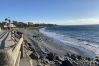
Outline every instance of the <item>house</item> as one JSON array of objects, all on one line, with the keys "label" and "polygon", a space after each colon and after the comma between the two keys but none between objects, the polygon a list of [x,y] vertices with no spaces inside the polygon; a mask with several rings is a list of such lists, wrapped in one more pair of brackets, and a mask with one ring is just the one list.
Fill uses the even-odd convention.
[{"label": "house", "polygon": [[9,29],[17,27],[13,24],[11,23],[5,23],[4,28],[5,29]]}]

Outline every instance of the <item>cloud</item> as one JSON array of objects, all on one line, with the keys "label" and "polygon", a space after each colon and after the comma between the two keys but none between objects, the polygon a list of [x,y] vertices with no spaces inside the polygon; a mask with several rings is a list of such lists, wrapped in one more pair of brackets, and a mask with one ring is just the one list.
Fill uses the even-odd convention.
[{"label": "cloud", "polygon": [[[41,23],[52,24],[65,25],[82,25],[95,24],[99,24],[99,18],[82,18],[78,19],[65,19],[61,20],[63,19],[59,20],[61,19],[51,20],[37,20],[39,21],[35,20],[30,20],[30,22],[37,23]],[[28,20],[27,22],[29,22]]]},{"label": "cloud", "polygon": [[61,20],[54,22],[52,22],[60,25],[80,25],[93,24],[99,24],[99,18],[84,18],[86,19],[83,18],[81,19],[73,19],[65,20]]}]

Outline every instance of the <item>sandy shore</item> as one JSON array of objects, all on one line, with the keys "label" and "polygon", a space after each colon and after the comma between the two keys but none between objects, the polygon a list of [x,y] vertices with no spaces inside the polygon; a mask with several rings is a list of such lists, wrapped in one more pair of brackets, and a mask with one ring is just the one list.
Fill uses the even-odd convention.
[{"label": "sandy shore", "polygon": [[23,30],[21,30],[24,34],[25,39],[29,41],[30,39],[36,42],[37,42],[38,45],[41,50],[46,53],[51,52],[55,53],[59,55],[66,55],[67,53],[79,55],[87,57],[91,57],[91,56],[88,52],[87,54],[87,50],[86,52],[72,46],[65,45],[65,47],[58,42],[53,40],[53,39],[50,38],[46,36],[41,33],[36,29],[31,30],[27,29]]},{"label": "sandy shore", "polygon": [[36,42],[37,42],[38,45],[41,50],[46,53],[51,52],[55,53],[59,55],[66,55],[68,53],[72,53],[79,54],[79,53],[74,51],[70,49],[65,48],[62,46],[56,43],[50,38],[46,36],[43,35],[43,34],[36,30],[26,30],[25,29],[24,34],[25,39],[29,41],[29,39],[31,39]]},{"label": "sandy shore", "polygon": [[[50,60],[49,58],[47,58],[49,56],[51,59],[55,59],[54,58],[53,56],[58,57],[63,61],[66,59],[67,59],[72,62],[74,62],[74,60],[71,60],[70,57],[74,56],[75,58],[78,57],[83,56],[80,58],[86,59],[84,57],[90,56],[90,54],[86,53],[85,52],[78,49],[74,47],[68,46],[68,45],[64,47],[63,45],[59,44],[59,42],[56,42],[52,39],[46,36],[41,33],[40,33],[38,29],[20,29],[21,32],[23,32],[24,38],[24,39],[26,42],[24,43],[28,43],[26,45],[28,44],[28,47],[26,46],[29,51],[27,49],[26,51],[31,58],[36,56],[37,58],[32,60],[34,66],[37,66],[39,64],[39,60],[41,64],[42,60],[43,57],[43,61],[45,57],[46,58],[48,59],[45,59],[48,60],[49,59]],[[51,63],[49,64],[51,65],[47,64],[47,66],[52,66],[54,65],[53,64],[55,65],[53,66],[58,66],[59,65],[55,64],[56,62],[56,60],[54,60],[49,62]],[[81,59],[81,62],[77,61],[78,62],[81,64],[82,62],[82,65],[85,60],[83,62]],[[72,56],[69,57],[67,56],[68,54]],[[60,65],[60,60],[57,61]],[[46,61],[48,64],[49,61]],[[51,54],[51,58],[50,56]],[[79,64],[77,65],[79,66]],[[41,59],[38,59],[39,58]]]}]

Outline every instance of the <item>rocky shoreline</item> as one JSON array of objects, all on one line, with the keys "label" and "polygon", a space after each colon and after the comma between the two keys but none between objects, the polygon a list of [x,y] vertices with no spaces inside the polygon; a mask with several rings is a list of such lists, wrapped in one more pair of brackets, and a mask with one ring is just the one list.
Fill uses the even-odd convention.
[{"label": "rocky shoreline", "polygon": [[32,59],[32,62],[33,66],[98,66],[99,63],[97,62],[99,61],[97,56],[97,58],[93,58],[85,57],[72,53],[75,52],[70,50],[70,49],[63,48],[63,47],[59,45],[54,43],[53,40],[45,36],[41,33],[40,33],[38,29],[20,29],[21,32],[23,32],[24,36],[25,50],[30,58]]}]

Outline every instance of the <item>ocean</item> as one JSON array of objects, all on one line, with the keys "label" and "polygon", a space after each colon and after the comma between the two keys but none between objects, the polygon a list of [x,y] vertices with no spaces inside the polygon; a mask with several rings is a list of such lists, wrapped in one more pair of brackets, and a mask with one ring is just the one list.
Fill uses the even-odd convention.
[{"label": "ocean", "polygon": [[74,47],[86,53],[90,55],[91,56],[99,56],[99,25],[77,25],[79,26],[75,25],[73,26],[59,26],[47,27],[40,30],[43,34],[49,37],[54,39],[56,41],[60,42],[60,44],[64,46],[64,47],[68,45],[69,46]]}]

